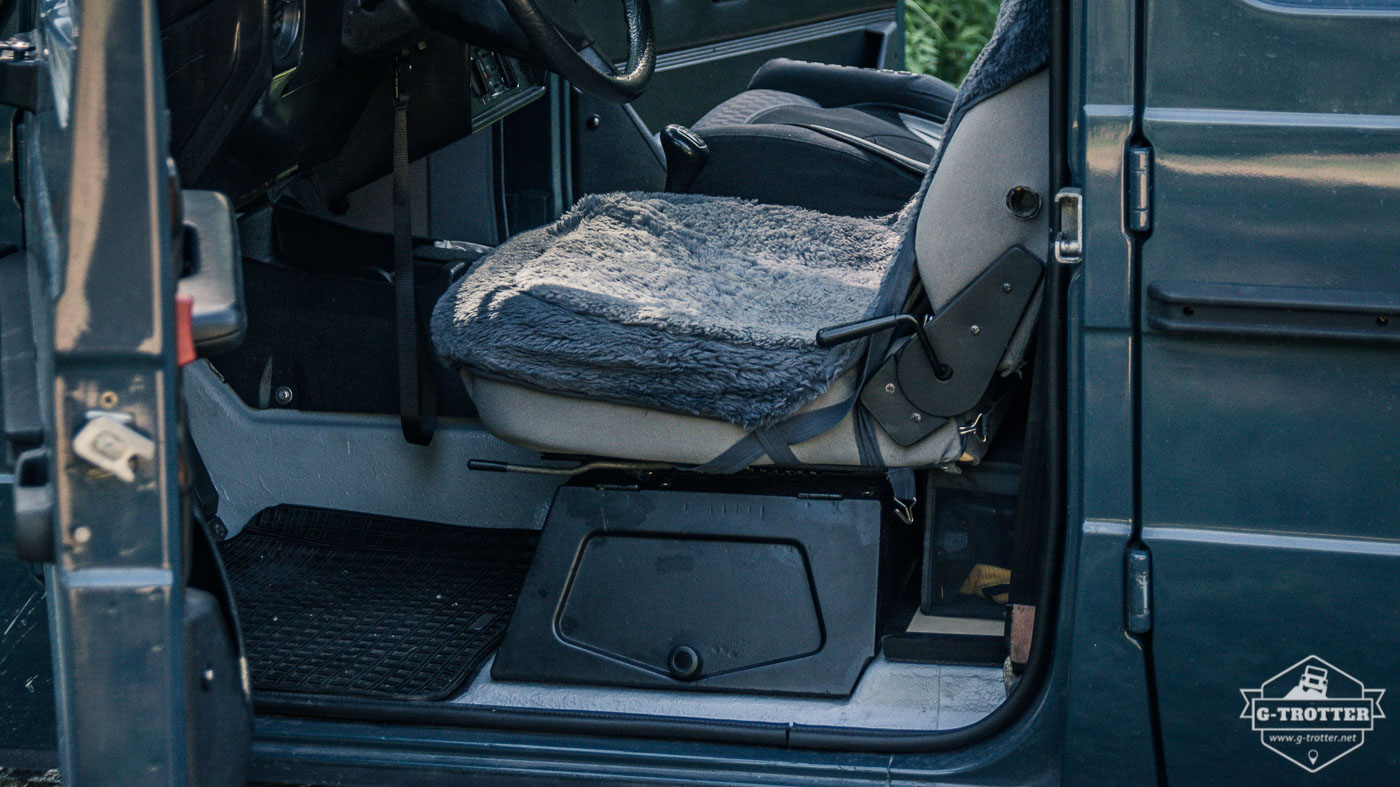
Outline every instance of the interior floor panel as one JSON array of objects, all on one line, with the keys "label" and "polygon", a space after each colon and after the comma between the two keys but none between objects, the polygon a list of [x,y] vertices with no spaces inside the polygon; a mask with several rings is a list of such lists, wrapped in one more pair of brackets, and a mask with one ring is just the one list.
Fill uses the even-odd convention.
[{"label": "interior floor panel", "polygon": [[300,507],[281,506],[263,511],[238,537],[220,545],[241,620],[254,685],[258,691],[284,691],[398,699],[431,700],[451,696],[480,666],[503,636],[537,541],[537,532],[459,527]]}]

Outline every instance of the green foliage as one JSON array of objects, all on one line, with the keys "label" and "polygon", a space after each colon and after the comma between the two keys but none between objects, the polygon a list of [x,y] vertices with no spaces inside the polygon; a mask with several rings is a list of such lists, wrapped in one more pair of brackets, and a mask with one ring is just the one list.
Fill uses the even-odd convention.
[{"label": "green foliage", "polygon": [[960,84],[968,69],[986,42],[994,26],[1000,0],[905,0],[906,38],[906,67],[909,71],[934,75],[954,85]]}]

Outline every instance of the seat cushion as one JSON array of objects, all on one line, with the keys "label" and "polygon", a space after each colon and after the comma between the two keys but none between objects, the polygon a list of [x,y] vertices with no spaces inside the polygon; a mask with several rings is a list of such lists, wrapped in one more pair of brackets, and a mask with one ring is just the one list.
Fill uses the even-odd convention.
[{"label": "seat cushion", "polygon": [[478,374],[558,393],[716,419],[750,429],[774,423],[810,403],[855,364],[862,347],[858,341],[826,350],[814,345],[820,327],[870,317],[895,285],[886,277],[906,226],[893,218],[869,220],[827,215],[802,209],[698,195],[617,193],[585,197],[557,223],[514,237],[482,260],[441,298],[432,318],[433,341],[444,360]]},{"label": "seat cushion", "polygon": [[[488,432],[509,442],[542,453],[626,458],[635,461],[698,465],[714,459],[745,436],[745,430],[725,421],[546,392],[518,384],[463,374],[464,380]],[[885,464],[890,467],[925,467],[979,459],[986,444],[971,442],[960,432],[956,421],[950,421],[919,442],[907,447],[898,445],[879,429],[876,436]],[[793,454],[804,464],[854,468],[862,464],[855,434],[854,415],[849,413],[844,420],[823,434],[792,446]],[[826,392],[803,409],[808,411],[839,403],[852,394],[856,373],[851,371],[837,380]],[[754,464],[767,466],[773,462],[766,456]]]}]

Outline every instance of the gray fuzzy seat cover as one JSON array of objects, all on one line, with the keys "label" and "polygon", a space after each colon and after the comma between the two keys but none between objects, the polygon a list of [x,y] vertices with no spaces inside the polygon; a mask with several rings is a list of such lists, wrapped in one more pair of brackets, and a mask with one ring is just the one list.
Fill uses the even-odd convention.
[{"label": "gray fuzzy seat cover", "polygon": [[861,341],[824,351],[813,344],[817,328],[871,316],[908,218],[859,219],[724,197],[673,194],[617,193],[586,196],[556,223],[512,238],[485,258],[443,296],[430,322],[436,348],[445,361],[475,374],[518,382],[542,390],[726,420],[750,429],[774,423],[811,402],[859,359]]}]

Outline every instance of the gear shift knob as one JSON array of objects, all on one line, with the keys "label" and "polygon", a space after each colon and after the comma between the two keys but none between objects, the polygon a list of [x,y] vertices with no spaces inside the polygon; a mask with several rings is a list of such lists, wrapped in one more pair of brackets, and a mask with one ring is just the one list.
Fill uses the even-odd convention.
[{"label": "gear shift knob", "polygon": [[688,127],[677,124],[670,124],[661,131],[660,138],[666,161],[667,174],[665,188],[667,192],[683,193],[689,190],[707,163],[709,155],[709,149],[701,136]]}]

